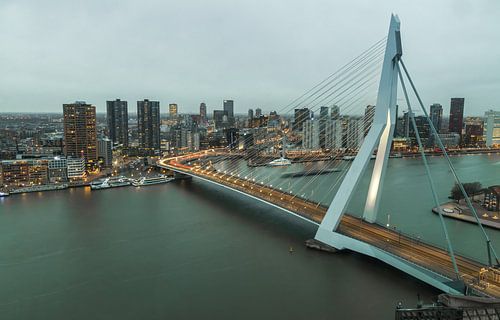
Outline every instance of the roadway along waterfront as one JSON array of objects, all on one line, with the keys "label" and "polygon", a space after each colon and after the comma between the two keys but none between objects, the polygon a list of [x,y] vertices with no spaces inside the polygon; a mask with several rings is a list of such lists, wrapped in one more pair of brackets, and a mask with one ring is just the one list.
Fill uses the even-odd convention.
[{"label": "roadway along waterfront", "polygon": [[[431,270],[452,280],[455,279],[455,273],[449,256],[446,251],[412,239],[393,230],[374,224],[367,223],[349,216],[344,216],[339,227],[338,231],[343,234],[370,244],[429,270]],[[184,164],[198,158],[209,157],[211,153],[202,152],[195,155],[164,160],[159,162],[161,166],[201,177],[232,188],[261,199],[284,208],[316,223],[320,223],[324,216],[327,208],[320,206],[316,203],[300,198],[275,188],[236,176],[226,175],[222,172],[216,172],[212,170]],[[479,287],[472,282],[478,278],[480,270],[486,266],[464,257],[457,256],[457,265],[462,279],[477,290],[494,297],[500,297],[500,289],[497,282],[491,282],[485,283],[486,287]]]}]

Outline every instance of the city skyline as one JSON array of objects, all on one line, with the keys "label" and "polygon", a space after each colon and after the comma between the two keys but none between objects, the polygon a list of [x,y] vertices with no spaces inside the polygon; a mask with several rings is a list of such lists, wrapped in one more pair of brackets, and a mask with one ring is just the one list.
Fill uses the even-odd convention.
[{"label": "city skyline", "polygon": [[[76,9],[68,4],[5,1],[0,6],[0,23],[7,32],[0,35],[1,42],[9,44],[4,51],[0,63],[4,76],[0,81],[0,112],[18,111],[25,112],[39,111],[58,112],[60,104],[82,99],[96,106],[98,112],[105,112],[105,101],[118,97],[130,101],[140,101],[147,96],[164,104],[176,102],[182,113],[196,113],[200,102],[205,101],[211,110],[219,109],[224,99],[235,99],[234,113],[241,114],[258,107],[268,111],[279,109],[339,68],[385,34],[387,17],[395,10],[404,19],[405,45],[405,59],[414,65],[415,81],[419,84],[425,104],[441,103],[445,114],[449,113],[449,98],[466,97],[465,115],[482,115],[486,110],[499,108],[500,98],[493,93],[500,83],[496,56],[500,50],[491,39],[499,38],[494,16],[500,5],[490,0],[480,4],[463,1],[458,6],[455,2],[404,4],[389,1],[373,4],[342,4],[324,3],[320,7],[297,2],[279,1],[270,6],[259,3],[235,4],[220,2],[209,5],[197,2],[163,4],[155,1],[144,7],[135,1],[124,1],[118,6],[89,1]],[[330,12],[346,12],[332,20]],[[280,25],[275,24],[274,17],[279,13],[282,21]],[[152,17],[169,15],[170,19],[148,19]],[[151,50],[136,51],[147,45]],[[359,25],[353,25],[351,21],[364,21]],[[114,46],[119,46],[119,50],[108,50]],[[302,16],[301,23],[297,23],[297,16]],[[64,48],[73,48],[70,55]],[[483,59],[476,59],[479,50]],[[167,30],[181,30],[175,34]]]}]

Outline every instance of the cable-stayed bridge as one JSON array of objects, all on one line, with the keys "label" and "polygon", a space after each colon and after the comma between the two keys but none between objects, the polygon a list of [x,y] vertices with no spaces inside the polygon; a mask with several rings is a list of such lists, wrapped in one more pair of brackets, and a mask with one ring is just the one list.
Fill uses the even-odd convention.
[{"label": "cable-stayed bridge", "polygon": [[[363,53],[285,107],[279,113],[286,113],[295,108],[294,123],[254,138],[255,146],[243,152],[234,150],[234,144],[224,148],[208,150],[160,160],[159,166],[215,184],[276,207],[319,227],[315,237],[318,242],[336,249],[349,249],[381,260],[445,292],[500,297],[500,273],[496,267],[499,263],[498,257],[456,172],[435,127],[428,116],[419,94],[403,61],[399,18],[392,16],[387,38],[382,39]],[[446,248],[442,249],[425,242],[421,239],[415,239],[377,223],[377,217],[385,172],[389,158],[397,112],[398,81],[401,85],[408,111],[407,122],[408,130],[412,127],[415,142],[418,146],[429,181],[430,190],[438,210],[441,227],[446,243]],[[424,151],[427,137],[423,137],[416,123],[406,84],[410,86],[421,110],[428,121],[433,143],[437,143],[477,222],[486,246],[488,264],[455,254],[442,213],[434,181]],[[336,169],[341,172],[328,186],[323,186],[318,178],[330,169],[326,167],[306,170],[298,180],[275,179],[267,173],[242,167],[239,161],[229,161],[225,169],[218,169],[212,163],[238,158],[246,160],[249,164],[261,163],[277,145],[281,145],[281,155],[271,165],[286,166],[294,156],[301,161],[313,161],[328,153],[328,161],[337,164]],[[348,205],[372,157],[375,158],[362,219],[345,214]],[[340,105],[343,114],[374,102],[376,107],[365,108],[364,116],[343,118],[338,114]],[[311,195],[317,187],[335,195],[330,203],[315,198]],[[287,150],[287,141],[302,146],[302,150]],[[308,110],[319,110],[319,120],[313,120]],[[353,161],[338,161],[350,156]],[[316,149],[328,150],[319,153]],[[331,106],[332,115],[327,114]],[[296,109],[305,106],[310,108]]]}]

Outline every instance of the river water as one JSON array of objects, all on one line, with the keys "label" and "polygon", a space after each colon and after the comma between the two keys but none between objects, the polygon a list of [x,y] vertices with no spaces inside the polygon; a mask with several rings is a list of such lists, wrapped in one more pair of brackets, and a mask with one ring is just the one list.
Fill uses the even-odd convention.
[{"label": "river water", "polygon": [[[315,235],[315,229],[311,225],[269,206],[205,182],[181,180],[167,184],[140,188],[127,187],[92,192],[87,188],[11,196],[0,200],[0,319],[192,319],[196,318],[223,319],[393,319],[396,302],[401,301],[407,306],[415,306],[417,293],[429,302],[440,292],[376,260],[350,252],[329,254],[306,249],[302,243]],[[382,198],[380,222],[385,223],[389,213],[391,226],[439,245],[444,245],[438,218],[429,211],[433,204],[424,170],[419,159],[391,159]],[[500,183],[500,155],[475,155],[452,158],[464,181],[480,181],[486,186]],[[484,260],[486,251],[478,230],[474,225],[446,219],[456,251]],[[445,201],[453,182],[442,158],[430,158],[441,200]],[[311,197],[323,202],[331,200],[333,194],[326,182],[335,180],[339,173],[322,176],[310,184],[317,186]],[[361,212],[367,181],[365,177],[348,210],[354,214]],[[279,183],[282,168],[253,168],[255,176],[270,172],[277,178],[266,183]],[[500,245],[499,231],[487,230],[496,246]],[[289,186],[298,192],[311,176]],[[297,171],[309,165],[296,164],[284,170]],[[230,168],[235,164],[223,163],[218,165]]]}]

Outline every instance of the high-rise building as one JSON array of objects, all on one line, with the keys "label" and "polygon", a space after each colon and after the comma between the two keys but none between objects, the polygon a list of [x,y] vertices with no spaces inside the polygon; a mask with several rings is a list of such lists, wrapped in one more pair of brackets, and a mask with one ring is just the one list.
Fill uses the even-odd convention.
[{"label": "high-rise building", "polygon": [[262,116],[262,109],[260,108],[256,108],[255,111],[255,117],[258,118]]},{"label": "high-rise building", "polygon": [[253,109],[249,109],[248,112],[248,117],[250,120],[254,118],[254,113]]},{"label": "high-rise building", "polygon": [[483,134],[484,132],[484,121],[482,117],[464,117],[464,127],[463,144],[467,146],[476,147],[484,144]]},{"label": "high-rise building", "polygon": [[137,114],[139,143],[139,147],[146,153],[154,153],[160,151],[160,105],[159,101],[151,101],[146,99],[142,101],[137,101]]},{"label": "high-rise building", "polygon": [[113,143],[117,143],[121,145],[126,148],[128,147],[128,108],[127,101],[122,101],[119,99],[114,100],[106,102],[107,110],[107,124],[108,128],[109,136]]},{"label": "high-rise building", "polygon": [[342,129],[341,122],[338,120],[328,120],[325,125],[325,146],[324,148],[333,150],[342,148]]},{"label": "high-rise building", "polygon": [[178,105],[174,103],[170,103],[169,106],[169,117],[172,119],[177,117],[178,113]]},{"label": "high-rise building", "polygon": [[309,119],[303,122],[302,137],[302,147],[305,149],[315,150],[320,148],[320,129],[319,120]]},{"label": "high-rise building", "polygon": [[300,109],[295,109],[294,111],[294,115],[293,130],[296,131],[302,131],[304,123],[311,118],[310,111],[308,108],[302,108]]},{"label": "high-rise building", "polygon": [[334,120],[338,120],[340,117],[340,109],[337,105],[333,105],[331,108],[331,119]]},{"label": "high-rise building", "polygon": [[349,117],[347,120],[346,130],[343,134],[345,138],[345,144],[346,148],[351,149],[357,149],[361,146],[364,139],[364,122],[363,118]]},{"label": "high-rise building", "polygon": [[440,133],[442,124],[442,119],[443,109],[442,105],[438,103],[435,103],[430,106],[430,111],[429,115],[432,123],[438,133]]},{"label": "high-rise building", "polygon": [[201,103],[200,104],[200,117],[202,122],[205,122],[207,118],[207,108],[205,103],[203,102]]},{"label": "high-rise building", "polygon": [[78,101],[73,104],[63,104],[64,126],[64,138],[65,144],[64,149],[66,157],[83,158],[88,169],[90,169],[97,165],[97,142],[96,119],[96,107],[82,101]]},{"label": "high-rise building", "polygon": [[326,124],[329,119],[329,107],[323,106],[320,108],[319,129],[319,143],[321,148],[326,148],[326,142],[325,138]]},{"label": "high-rise building", "polygon": [[112,143],[111,139],[107,138],[102,138],[98,140],[98,157],[100,161],[102,167],[109,168],[113,167],[112,166],[113,159],[112,154]]},{"label": "high-rise building", "polygon": [[493,147],[500,146],[500,111],[488,110],[490,111],[485,112],[484,131],[485,141],[486,147]]},{"label": "high-rise building", "polygon": [[227,114],[229,120],[234,119],[234,101],[232,100],[224,100],[223,103],[223,109]]},{"label": "high-rise building", "polygon": [[449,132],[452,133],[458,133],[460,136],[462,133],[463,125],[464,103],[464,98],[451,98],[450,108],[449,127]]}]

